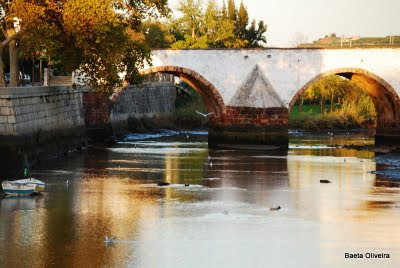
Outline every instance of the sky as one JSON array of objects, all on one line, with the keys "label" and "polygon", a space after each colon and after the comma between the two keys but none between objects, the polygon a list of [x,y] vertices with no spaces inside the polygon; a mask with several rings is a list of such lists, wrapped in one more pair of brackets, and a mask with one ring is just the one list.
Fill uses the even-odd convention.
[{"label": "sky", "polygon": [[[250,17],[259,20],[264,20],[269,27],[266,34],[268,42],[266,46],[279,47],[287,47],[294,46],[296,33],[300,33],[308,39],[308,41],[312,41],[331,33],[336,33],[337,36],[368,36],[381,37],[391,35],[400,35],[400,20],[399,16],[400,8],[400,0],[243,0],[244,3],[248,10]],[[175,8],[179,0],[169,0],[171,7]],[[238,7],[240,0],[235,0]],[[222,6],[222,0],[215,0],[220,2]]]}]

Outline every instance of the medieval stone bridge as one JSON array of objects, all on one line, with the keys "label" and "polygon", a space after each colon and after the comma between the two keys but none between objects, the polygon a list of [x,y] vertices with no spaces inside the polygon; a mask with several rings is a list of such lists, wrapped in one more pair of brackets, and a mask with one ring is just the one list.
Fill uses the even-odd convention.
[{"label": "medieval stone bridge", "polygon": [[[247,142],[266,144],[287,144],[287,128],[289,111],[301,93],[310,85],[317,80],[325,76],[336,74],[343,76],[357,83],[373,100],[378,116],[377,136],[385,135],[385,139],[389,137],[397,139],[400,127],[400,48],[336,49],[272,49],[235,50],[155,50],[152,55],[152,66],[146,66],[141,72],[145,74],[160,72],[170,73],[176,75],[194,87],[203,97],[209,109],[214,112],[211,122],[210,135],[215,142]],[[114,100],[119,95],[117,91]]]}]

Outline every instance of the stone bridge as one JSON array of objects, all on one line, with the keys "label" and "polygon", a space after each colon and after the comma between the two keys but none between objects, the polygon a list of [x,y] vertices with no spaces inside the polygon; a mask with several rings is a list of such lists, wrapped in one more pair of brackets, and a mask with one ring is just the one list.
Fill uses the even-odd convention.
[{"label": "stone bridge", "polygon": [[[202,95],[209,110],[214,113],[211,119],[209,137],[210,145],[235,144],[245,143],[269,145],[288,146],[288,118],[290,110],[300,95],[313,83],[322,77],[334,74],[340,75],[354,81],[371,97],[378,114],[376,141],[400,141],[400,48],[309,49],[270,48],[272,49],[233,49],[199,50],[154,50],[152,56],[152,66],[145,66],[141,73],[146,74],[158,72],[173,74],[187,82]],[[116,101],[123,88],[112,96],[111,100]]]},{"label": "stone bridge", "polygon": [[336,74],[343,76],[357,83],[372,99],[378,115],[377,126],[377,137],[385,136],[385,140],[389,137],[396,139],[400,125],[400,48],[308,49],[283,49],[223,50],[154,50],[152,66],[148,66],[143,69],[142,73],[164,72],[176,75],[194,87],[203,97],[210,111],[214,112],[211,122],[211,127],[210,131],[211,139],[217,142],[250,142],[266,144],[287,144],[287,128],[289,111],[301,93],[317,80],[325,76]]}]

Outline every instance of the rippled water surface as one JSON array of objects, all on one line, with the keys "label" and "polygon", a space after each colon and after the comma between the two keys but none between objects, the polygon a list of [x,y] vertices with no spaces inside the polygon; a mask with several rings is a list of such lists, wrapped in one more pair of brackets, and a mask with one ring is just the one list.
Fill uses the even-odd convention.
[{"label": "rippled water surface", "polygon": [[[371,144],[371,138],[362,135],[322,136],[293,135],[288,152],[275,152],[219,150],[208,150],[205,133],[178,133],[168,135],[140,136],[130,135],[110,148],[92,148],[81,154],[72,154],[65,159],[50,161],[43,168],[34,171],[34,176],[46,182],[46,192],[38,197],[3,197],[0,201],[0,267],[263,267],[400,267],[400,181],[371,173],[386,167],[376,163],[374,152],[332,147],[332,145],[356,145]],[[344,259],[344,253],[390,253],[390,259]],[[113,244],[103,243],[105,235],[116,238]],[[157,182],[169,182],[170,186],[158,187]],[[320,184],[321,179],[331,180],[331,184]],[[271,212],[270,207],[279,206],[283,209]]]}]

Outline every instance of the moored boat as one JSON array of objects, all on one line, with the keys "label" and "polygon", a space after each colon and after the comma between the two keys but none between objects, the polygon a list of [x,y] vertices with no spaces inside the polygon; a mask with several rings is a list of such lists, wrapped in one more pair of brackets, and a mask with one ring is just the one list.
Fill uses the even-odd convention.
[{"label": "moored boat", "polygon": [[37,194],[43,192],[45,187],[45,183],[39,180],[32,178],[27,178],[25,179],[16,180],[10,181],[3,181],[2,183],[2,187],[5,193],[11,195],[24,195]]}]

